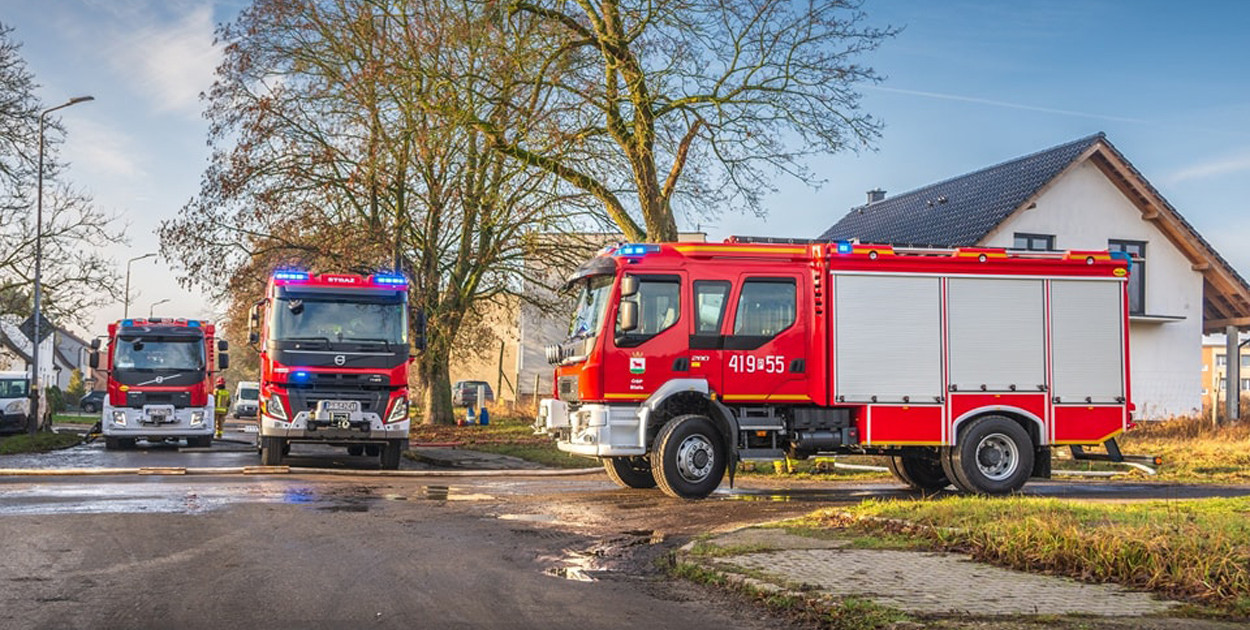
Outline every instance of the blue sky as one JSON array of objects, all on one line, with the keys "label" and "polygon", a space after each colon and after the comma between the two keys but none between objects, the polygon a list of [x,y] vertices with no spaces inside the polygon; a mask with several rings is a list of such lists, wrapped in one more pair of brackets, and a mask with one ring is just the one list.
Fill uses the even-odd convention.
[{"label": "blue sky", "polygon": [[[779,181],[767,218],[731,214],[687,221],[682,229],[701,228],[717,239],[733,234],[809,237],[818,235],[877,186],[894,194],[1102,131],[1244,276],[1250,271],[1250,139],[1250,40],[1243,32],[1250,19],[1250,3],[1233,1],[1061,0],[972,1],[868,0],[870,22],[904,27],[903,32],[865,60],[887,79],[881,85],[864,87],[863,108],[886,123],[875,150],[818,158],[812,165],[827,182],[817,191],[791,181]],[[159,249],[153,229],[194,195],[207,159],[206,126],[196,94],[210,86],[217,54],[212,45],[213,24],[231,18],[244,3],[185,0],[0,0],[0,20],[12,27],[48,106],[82,93],[98,100],[59,112],[68,134],[62,154],[73,163],[69,178],[129,224],[130,244],[110,248],[122,273],[125,259]],[[145,260],[134,264],[132,314],[146,314],[153,301],[170,298],[157,314],[208,318],[221,309],[178,287],[169,262]],[[121,304],[98,313],[96,329],[121,315]]]}]

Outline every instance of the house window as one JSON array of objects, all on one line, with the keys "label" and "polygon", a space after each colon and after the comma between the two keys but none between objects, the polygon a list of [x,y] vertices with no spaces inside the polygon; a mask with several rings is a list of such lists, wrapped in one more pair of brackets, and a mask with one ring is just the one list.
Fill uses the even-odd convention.
[{"label": "house window", "polygon": [[1227,364],[1227,356],[1223,354],[1217,354],[1216,357],[1216,365],[1219,367],[1225,367]]},{"label": "house window", "polygon": [[1108,250],[1128,253],[1132,257],[1133,267],[1128,279],[1129,312],[1133,315],[1145,315],[1144,303],[1145,275],[1145,251],[1146,243],[1141,241],[1108,240]]},{"label": "house window", "polygon": [[1246,368],[1250,368],[1250,355],[1241,355],[1241,367]]},{"label": "house window", "polygon": [[1250,379],[1240,379],[1240,389],[1243,391],[1250,391]]},{"label": "house window", "polygon": [[1204,388],[1202,390],[1202,396],[1206,397],[1207,395],[1208,397],[1209,393],[1208,389]]},{"label": "house window", "polygon": [[1043,251],[1054,251],[1054,245],[1055,235],[1050,235],[1023,233],[1015,233],[1013,248],[1020,250]]}]

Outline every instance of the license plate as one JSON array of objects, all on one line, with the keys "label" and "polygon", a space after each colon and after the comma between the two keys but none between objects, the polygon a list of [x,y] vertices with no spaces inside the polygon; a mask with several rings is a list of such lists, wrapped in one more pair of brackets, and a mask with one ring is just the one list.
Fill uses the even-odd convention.
[{"label": "license plate", "polygon": [[157,424],[164,423],[167,421],[167,416],[163,415],[153,414],[150,417],[150,422]]},{"label": "license plate", "polygon": [[350,413],[342,412],[331,413],[331,421],[341,427],[349,426],[350,420]]},{"label": "license plate", "polygon": [[356,401],[322,401],[322,409],[327,412],[353,412],[358,410],[359,403]]}]

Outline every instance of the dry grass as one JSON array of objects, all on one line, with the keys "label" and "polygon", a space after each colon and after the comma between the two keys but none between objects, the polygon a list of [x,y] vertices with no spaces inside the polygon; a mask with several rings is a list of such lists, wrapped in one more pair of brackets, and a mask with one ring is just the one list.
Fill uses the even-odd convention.
[{"label": "dry grass", "polygon": [[1240,617],[1250,614],[1250,497],[1113,504],[1022,497],[1008,498],[952,497],[940,500],[868,501],[852,508],[818,511],[796,523],[799,527],[848,528],[862,532],[905,533],[937,549],[963,551],[980,560],[1024,570],[1051,572],[1099,582],[1115,582],[1217,607]]},{"label": "dry grass", "polygon": [[1157,454],[1164,456],[1164,465],[1159,471],[1158,479],[1167,481],[1250,482],[1250,419],[1234,425],[1213,426],[1208,418],[1188,417],[1165,421],[1145,423],[1119,440],[1121,449],[1127,453]]}]

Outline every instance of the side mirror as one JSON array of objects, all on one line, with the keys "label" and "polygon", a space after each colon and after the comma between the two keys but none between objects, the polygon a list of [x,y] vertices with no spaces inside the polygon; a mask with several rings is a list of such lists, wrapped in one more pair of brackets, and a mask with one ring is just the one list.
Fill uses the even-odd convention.
[{"label": "side mirror", "polygon": [[218,355],[218,366],[220,370],[228,369],[229,365],[229,355],[224,353]]},{"label": "side mirror", "polygon": [[638,306],[636,302],[628,301],[624,301],[620,303],[618,310],[617,329],[621,332],[630,332],[636,330],[638,326]]},{"label": "side mirror", "polygon": [[92,339],[90,343],[90,348],[94,351],[99,351],[101,344],[99,337]]},{"label": "side mirror", "polygon": [[412,348],[418,351],[424,351],[426,348],[426,318],[423,310],[416,310],[413,314],[413,321],[411,329],[412,339]]},{"label": "side mirror", "polygon": [[222,352],[223,353],[229,351],[229,345],[227,340],[223,339],[219,339],[217,342],[217,348],[218,352]]},{"label": "side mirror", "polygon": [[631,296],[637,293],[639,286],[639,282],[637,276],[626,275],[622,277],[620,284],[620,295],[622,298]]},{"label": "side mirror", "polygon": [[250,344],[255,344],[259,343],[260,339],[260,334],[254,330],[249,332],[249,336],[248,339]]},{"label": "side mirror", "polygon": [[[99,369],[100,357],[98,351],[94,351],[89,354],[88,361],[88,366],[94,369]],[[93,346],[98,346],[98,340],[95,342],[93,342]]]}]

